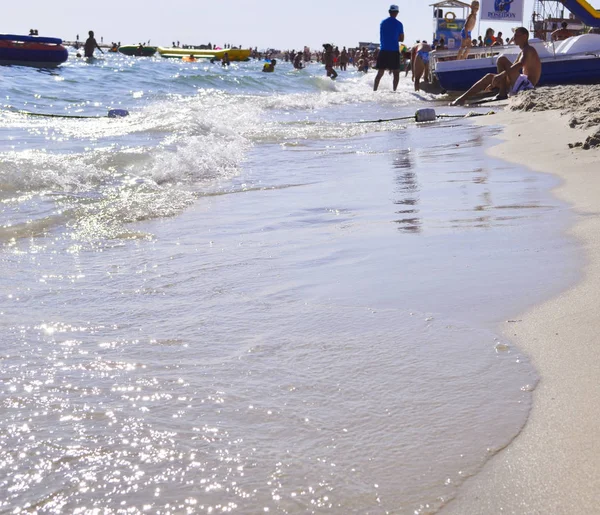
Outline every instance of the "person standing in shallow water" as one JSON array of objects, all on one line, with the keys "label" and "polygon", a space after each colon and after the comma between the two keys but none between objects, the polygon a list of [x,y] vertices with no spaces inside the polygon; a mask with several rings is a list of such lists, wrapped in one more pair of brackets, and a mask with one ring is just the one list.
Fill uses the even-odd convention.
[{"label": "person standing in shallow water", "polygon": [[334,57],[333,46],[330,44],[323,44],[324,50],[323,60],[324,62],[327,77],[330,77],[333,81],[337,77],[337,73],[334,69]]},{"label": "person standing in shallow water", "polygon": [[348,53],[345,46],[344,46],[342,51],[341,52],[340,56],[339,61],[340,70],[346,71],[347,67],[348,59],[349,61]]},{"label": "person standing in shallow water", "polygon": [[87,58],[93,57],[94,52],[96,48],[100,50],[102,54],[103,52],[99,46],[97,42],[94,37],[94,32],[89,30],[89,36],[84,45],[84,56]]},{"label": "person standing in shallow water", "polygon": [[380,81],[386,70],[390,70],[393,75],[393,90],[396,91],[399,82],[400,62],[399,43],[404,41],[404,34],[403,25],[400,21],[396,19],[399,12],[398,5],[392,4],[389,9],[389,17],[383,20],[380,25],[380,50],[375,68],[378,70],[374,83],[374,91],[377,91]]}]

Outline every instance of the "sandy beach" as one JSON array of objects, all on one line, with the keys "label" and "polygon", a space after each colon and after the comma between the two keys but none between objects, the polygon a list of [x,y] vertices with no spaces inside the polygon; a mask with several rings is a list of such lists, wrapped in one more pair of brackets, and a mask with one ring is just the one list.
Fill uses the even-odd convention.
[{"label": "sandy beach", "polygon": [[507,323],[505,334],[529,355],[540,376],[534,395],[533,408],[525,428],[511,444],[491,459],[480,472],[465,483],[458,496],[441,511],[445,514],[490,514],[494,513],[527,514],[598,514],[600,499],[600,440],[597,435],[600,424],[600,367],[598,361],[598,333],[600,317],[597,307],[600,288],[600,225],[598,192],[600,188],[598,137],[598,94],[600,86],[571,86],[539,89],[513,100],[508,110],[490,118],[480,119],[479,123],[505,125],[501,144],[491,149],[492,156],[559,176],[563,182],[554,193],[571,206],[576,222],[569,232],[582,246],[586,261],[581,280],[571,288],[545,303],[515,317],[518,323]]}]

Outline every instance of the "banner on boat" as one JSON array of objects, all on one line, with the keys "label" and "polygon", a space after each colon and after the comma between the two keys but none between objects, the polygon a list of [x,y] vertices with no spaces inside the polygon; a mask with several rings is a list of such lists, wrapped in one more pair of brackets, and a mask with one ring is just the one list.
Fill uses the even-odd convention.
[{"label": "banner on boat", "polygon": [[505,21],[523,23],[524,7],[525,0],[481,0],[480,17],[481,20],[497,21]]}]

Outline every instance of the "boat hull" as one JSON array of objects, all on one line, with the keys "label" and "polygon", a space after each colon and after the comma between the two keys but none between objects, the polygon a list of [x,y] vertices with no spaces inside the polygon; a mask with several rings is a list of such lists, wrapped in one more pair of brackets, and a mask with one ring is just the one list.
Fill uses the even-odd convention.
[{"label": "boat hull", "polygon": [[467,90],[488,73],[497,73],[496,65],[490,65],[467,70],[447,71],[442,72],[436,71],[437,80],[444,91],[458,91],[462,92]]},{"label": "boat hull", "polygon": [[[591,83],[600,81],[600,35],[587,34],[567,39],[557,45],[553,52],[549,46],[539,41],[530,43],[538,50],[542,64],[542,72],[538,85]],[[435,63],[435,75],[440,85],[444,90],[460,92],[468,90],[473,84],[489,73],[497,73],[496,62],[498,55],[477,59],[469,59],[461,61],[441,61]],[[515,47],[505,49],[504,55],[514,61],[520,50]]]},{"label": "boat hull", "polygon": [[28,39],[21,40],[0,39],[0,64],[5,65],[20,65],[38,67],[55,67],[65,62],[68,58],[68,51],[60,44],[33,41],[28,37],[20,37]]},{"label": "boat hull", "polygon": [[180,58],[192,55],[196,58],[215,59],[221,60],[226,52],[227,53],[230,61],[245,61],[250,58],[251,50],[249,49],[232,49],[210,50],[175,48],[158,47],[158,51],[161,56],[169,58]]},{"label": "boat hull", "polygon": [[[542,60],[542,73],[538,85],[565,84],[577,84],[594,83],[600,81],[600,57],[590,57],[586,58],[569,60]],[[459,71],[436,72],[436,76],[442,89],[449,91],[463,92],[467,90],[488,73],[497,73],[496,65],[489,65],[483,67]]]},{"label": "boat hull", "polygon": [[590,57],[586,58],[563,61],[558,60],[554,61],[542,61],[542,74],[539,85],[554,84],[577,84],[594,83],[600,81],[600,57]]},{"label": "boat hull", "polygon": [[139,46],[135,45],[125,45],[118,48],[118,52],[119,52],[125,55],[132,56],[139,56],[150,57],[154,56],[157,50],[157,47],[148,46],[144,46],[140,51]]}]

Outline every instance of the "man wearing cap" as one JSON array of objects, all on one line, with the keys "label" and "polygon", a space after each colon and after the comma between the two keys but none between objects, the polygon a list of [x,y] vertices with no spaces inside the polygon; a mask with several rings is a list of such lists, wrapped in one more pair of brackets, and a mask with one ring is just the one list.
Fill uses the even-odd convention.
[{"label": "man wearing cap", "polygon": [[380,25],[380,51],[375,68],[379,69],[374,82],[374,91],[377,91],[380,81],[386,70],[392,71],[393,75],[393,90],[396,91],[399,81],[400,63],[399,42],[404,42],[404,33],[402,23],[396,19],[399,10],[397,5],[392,4],[389,9],[389,17],[382,21]]}]

